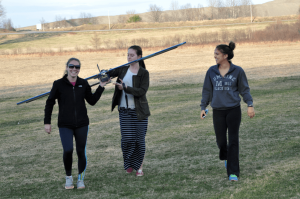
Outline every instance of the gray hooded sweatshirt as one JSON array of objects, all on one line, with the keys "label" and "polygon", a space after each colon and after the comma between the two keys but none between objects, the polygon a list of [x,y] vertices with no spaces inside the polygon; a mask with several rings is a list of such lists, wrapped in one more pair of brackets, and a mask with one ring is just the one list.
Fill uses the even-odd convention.
[{"label": "gray hooded sweatshirt", "polygon": [[250,90],[246,76],[244,70],[240,67],[230,63],[230,69],[224,77],[221,76],[217,65],[210,67],[206,74],[203,87],[201,105],[201,110],[205,110],[205,109],[211,102],[211,108],[219,110],[224,110],[240,106],[241,99],[239,94],[243,97],[243,101],[249,106],[253,106],[253,100],[250,94]]}]

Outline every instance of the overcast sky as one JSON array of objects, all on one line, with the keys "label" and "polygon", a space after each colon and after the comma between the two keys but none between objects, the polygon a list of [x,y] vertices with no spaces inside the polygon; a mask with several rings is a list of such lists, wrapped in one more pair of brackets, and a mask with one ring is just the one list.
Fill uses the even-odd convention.
[{"label": "overcast sky", "polygon": [[[150,4],[155,4],[163,8],[163,10],[169,10],[172,0],[46,0],[48,1],[40,0],[2,0],[2,4],[5,9],[6,13],[6,18],[10,18],[12,22],[15,27],[22,27],[34,25],[38,24],[43,17],[47,22],[51,22],[55,21],[55,16],[59,15],[68,19],[72,17],[74,18],[78,18],[81,12],[89,13],[95,16],[107,16],[108,11],[110,15],[117,15],[124,14],[130,10],[134,10],[139,13],[147,12]],[[199,4],[205,7],[207,6],[207,0],[176,0],[180,6],[190,3],[193,7]],[[255,4],[262,4],[271,0],[251,0]]]}]

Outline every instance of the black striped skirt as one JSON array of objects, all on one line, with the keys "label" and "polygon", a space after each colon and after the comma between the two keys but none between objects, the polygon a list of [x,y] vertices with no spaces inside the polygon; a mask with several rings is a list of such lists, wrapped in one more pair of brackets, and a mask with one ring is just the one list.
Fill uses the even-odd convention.
[{"label": "black striped skirt", "polygon": [[135,109],[119,109],[119,116],[121,135],[121,146],[123,154],[124,166],[125,171],[130,167],[136,170],[138,170],[143,162],[144,157],[146,148],[145,143],[145,138],[147,130],[148,122],[148,118],[142,120],[138,120]]}]

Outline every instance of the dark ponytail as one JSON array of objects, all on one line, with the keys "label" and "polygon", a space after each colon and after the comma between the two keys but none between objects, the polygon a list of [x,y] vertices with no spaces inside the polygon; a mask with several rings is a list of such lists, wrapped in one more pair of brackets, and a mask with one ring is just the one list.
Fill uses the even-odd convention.
[{"label": "dark ponytail", "polygon": [[228,55],[227,60],[230,61],[234,56],[233,50],[234,50],[236,46],[234,42],[231,41],[229,44],[230,45],[222,44],[217,46],[216,49],[218,49],[221,53],[226,54]]},{"label": "dark ponytail", "polygon": [[[142,48],[140,46],[134,45],[130,47],[129,46],[128,50],[131,49],[135,50],[138,57],[140,54],[142,58],[143,57],[142,54]],[[144,61],[145,60],[141,60],[140,62],[139,60],[139,65],[145,69],[146,69],[146,67]]]}]

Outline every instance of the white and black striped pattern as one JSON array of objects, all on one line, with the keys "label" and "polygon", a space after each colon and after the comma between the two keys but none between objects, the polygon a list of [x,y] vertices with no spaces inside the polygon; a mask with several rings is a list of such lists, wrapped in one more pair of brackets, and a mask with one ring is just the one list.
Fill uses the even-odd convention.
[{"label": "white and black striped pattern", "polygon": [[122,136],[121,141],[121,146],[123,154],[124,165],[124,169],[126,170],[131,167],[132,168],[136,170],[138,170],[140,167],[144,159],[146,146],[145,145],[145,138],[147,130],[148,122],[148,118],[147,118],[143,120],[138,120],[137,117],[135,109],[128,109],[126,110],[121,110],[119,111],[119,115],[121,135]]}]

